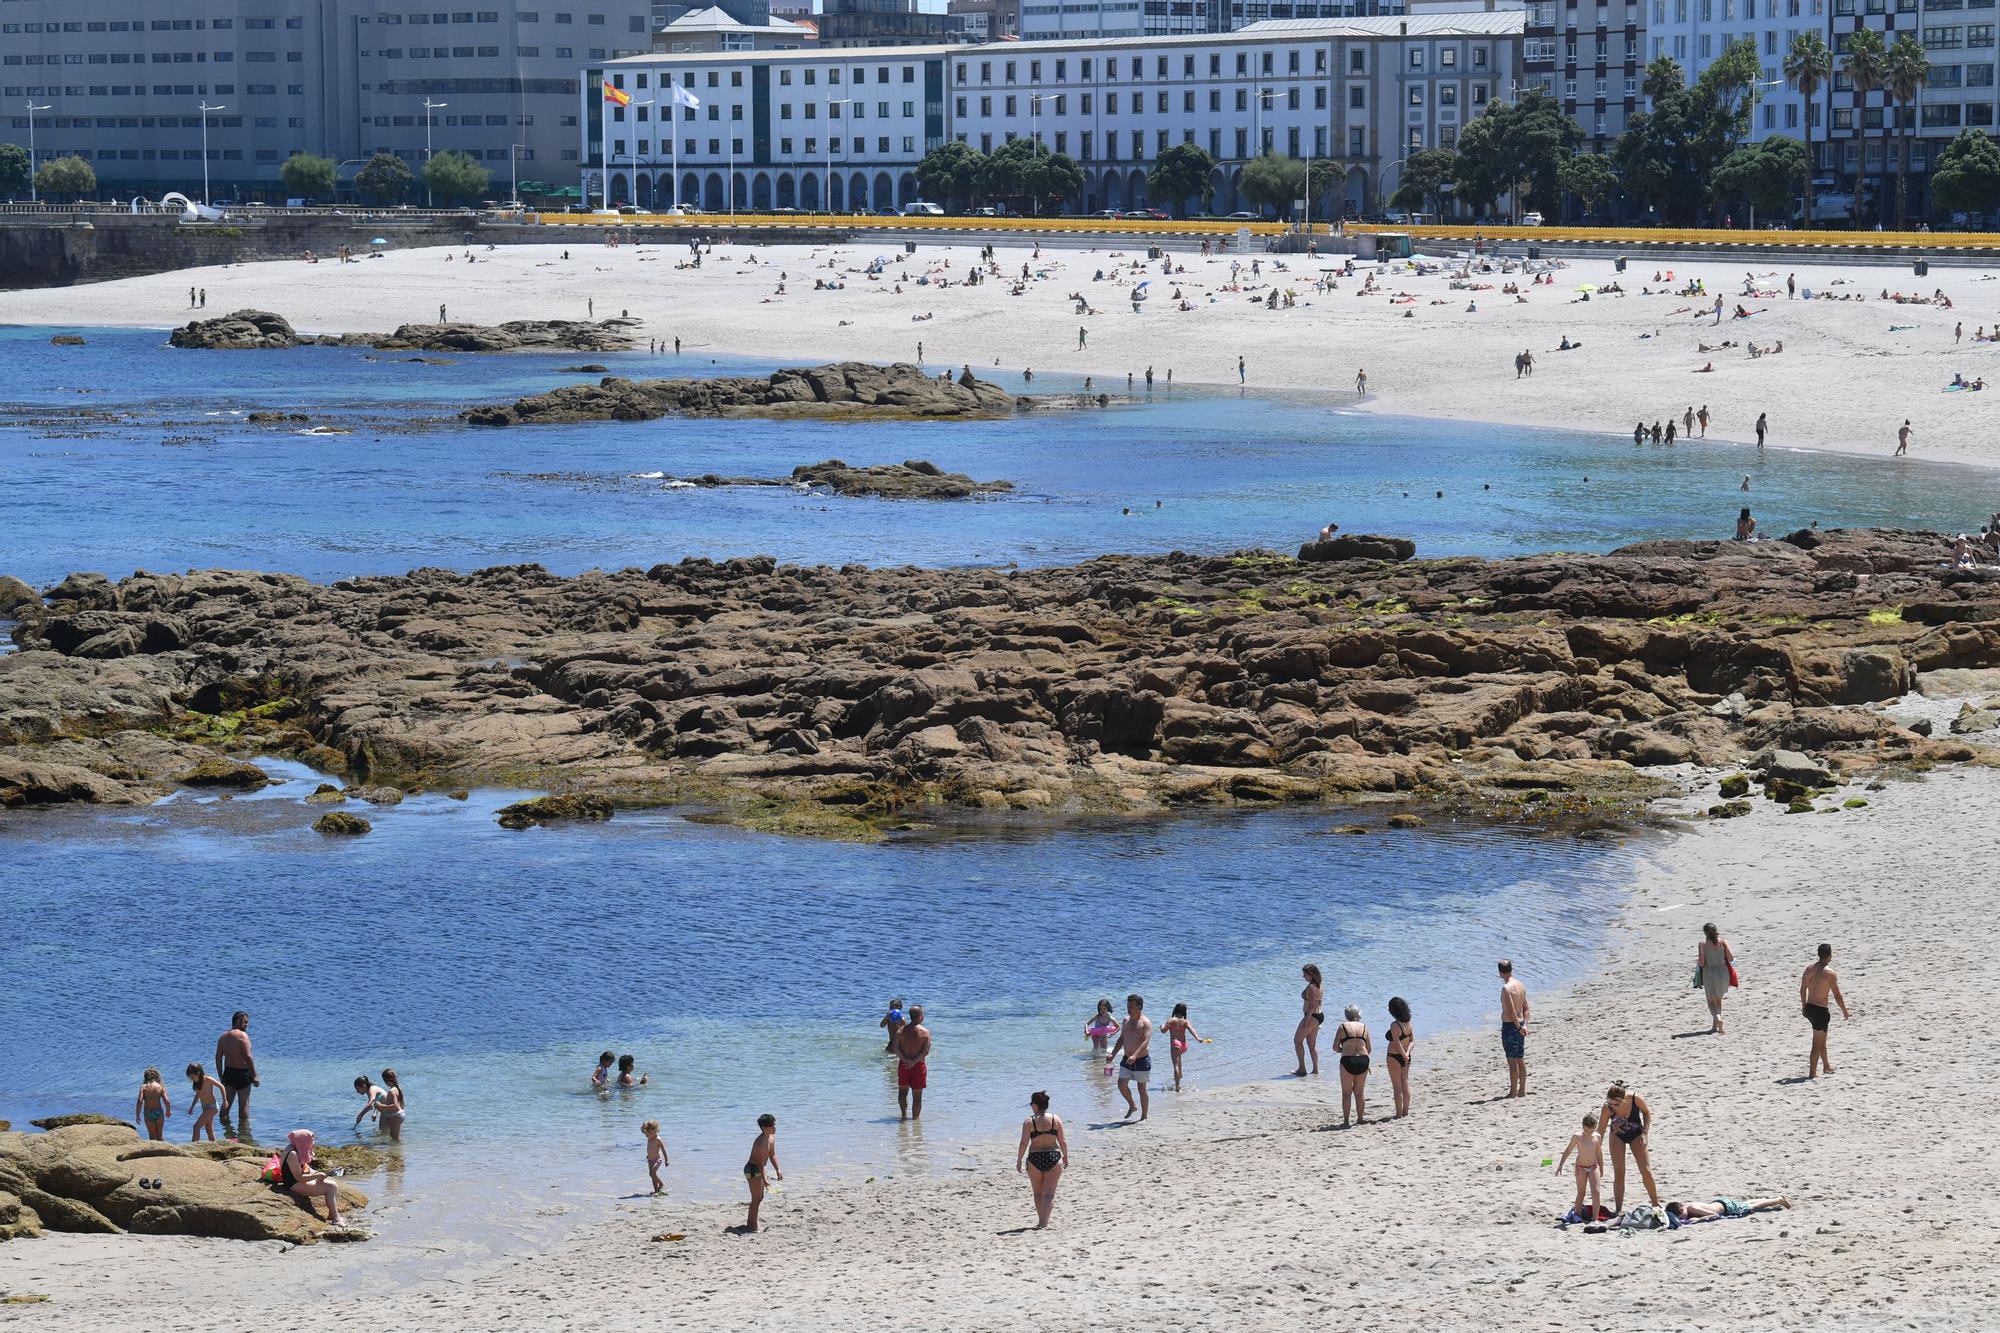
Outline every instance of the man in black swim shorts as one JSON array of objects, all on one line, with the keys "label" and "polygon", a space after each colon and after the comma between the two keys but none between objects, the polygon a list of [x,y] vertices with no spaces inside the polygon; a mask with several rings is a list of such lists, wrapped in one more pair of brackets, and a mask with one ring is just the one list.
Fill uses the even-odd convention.
[{"label": "man in black swim shorts", "polygon": [[247,1027],[249,1016],[246,1011],[237,1011],[232,1016],[231,1028],[218,1038],[215,1051],[215,1062],[224,1091],[221,1119],[227,1132],[230,1108],[233,1103],[238,1107],[237,1131],[239,1138],[249,1135],[249,1106],[252,1087],[260,1086]]},{"label": "man in black swim shorts", "polygon": [[1840,1009],[1843,1019],[1848,1019],[1850,1014],[1838,985],[1837,975],[1830,966],[1832,946],[1822,942],[1818,947],[1816,961],[1805,969],[1800,986],[1800,998],[1803,1012],[1813,1032],[1809,1057],[1809,1078],[1816,1078],[1821,1067],[1828,1073],[1835,1072],[1826,1052],[1831,1013],[1827,1003],[1830,998]]}]

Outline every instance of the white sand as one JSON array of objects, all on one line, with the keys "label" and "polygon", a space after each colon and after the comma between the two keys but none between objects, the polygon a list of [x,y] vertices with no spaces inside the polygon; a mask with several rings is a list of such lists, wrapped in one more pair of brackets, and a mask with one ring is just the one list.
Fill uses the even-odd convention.
[{"label": "white sand", "polygon": [[[1992,1263],[2000,1211],[1990,1013],[2000,971],[1991,943],[1992,818],[2000,774],[1968,769],[1868,794],[1868,809],[1787,817],[1765,802],[1747,819],[1703,827],[1654,846],[1612,931],[1598,976],[1566,993],[1536,993],[1529,1100],[1491,1101],[1505,1087],[1497,1040],[1484,1032],[1420,1044],[1410,1120],[1325,1133],[1339,1098],[1333,1078],[1157,1097],[1161,1117],[1145,1127],[1071,1128],[1075,1160],[1049,1233],[1018,1232],[1032,1216],[1027,1186],[1010,1173],[1015,1126],[997,1124],[983,1173],[813,1191],[813,1163],[790,1159],[791,1192],[772,1199],[763,1236],[725,1235],[737,1209],[633,1206],[540,1259],[454,1273],[445,1255],[431,1274],[389,1286],[365,1246],[294,1251],[185,1240],[69,1237],[0,1246],[0,1290],[49,1294],[33,1327],[215,1329],[287,1327],[304,1316],[364,1328],[847,1329],[1363,1328],[1986,1327],[2000,1308],[2000,1272]],[[1656,1110],[1652,1153],[1665,1198],[1789,1194],[1796,1211],[1627,1238],[1554,1229],[1571,1184],[1546,1167],[1613,1077],[1627,1080]],[[1809,1033],[1798,1012],[1797,974],[1828,939],[1855,1019],[1833,1023],[1834,1075],[1800,1083]],[[1699,925],[1715,919],[1738,952],[1744,987],[1726,1002],[1727,1037],[1705,1037],[1706,1009],[1688,983]],[[1368,1090],[1387,1103],[1379,1060]],[[1023,1091],[1055,1080],[1024,1070]]]},{"label": "white sand", "polygon": [[[1414,292],[1416,305],[1357,295],[1358,277],[1326,297],[1304,290],[1326,261],[1292,257],[1277,282],[1300,289],[1301,305],[1274,313],[1226,291],[1230,260],[1180,252],[1187,276],[1153,280],[1153,299],[1135,316],[1122,286],[1090,279],[1145,250],[1047,250],[1037,265],[1050,275],[1013,297],[1006,283],[892,291],[897,275],[964,274],[976,251],[928,246],[906,261],[897,247],[719,247],[699,271],[675,268],[687,252],[675,246],[607,248],[579,227],[564,245],[499,247],[470,266],[439,249],[402,251],[354,264],[278,262],[193,270],[94,285],[5,294],[0,317],[11,324],[168,326],[186,319],[188,287],[208,289],[207,315],[248,307],[275,310],[307,332],[371,331],[434,318],[444,302],[452,319],[493,323],[510,319],[628,312],[646,321],[642,335],[684,339],[685,356],[662,359],[660,374],[700,374],[702,354],[735,353],[810,363],[840,357],[913,360],[920,340],[928,367],[970,366],[1017,388],[1020,368],[1096,375],[1099,388],[1119,387],[1150,365],[1181,382],[1236,383],[1236,357],[1245,357],[1251,387],[1327,389],[1351,404],[1357,368],[1369,371],[1370,407],[1386,412],[1630,434],[1635,419],[1651,423],[1708,404],[1712,438],[1752,441],[1757,413],[1769,413],[1771,443],[1889,456],[1902,420],[1913,420],[1915,457],[2000,464],[2000,343],[1972,343],[1976,327],[2000,325],[2000,270],[1940,266],[1919,280],[1907,265],[1758,265],[1761,284],[1781,290],[1777,300],[1740,298],[1760,315],[1715,325],[1688,308],[1713,302],[1638,294],[1657,268],[1703,279],[1734,308],[1747,267],[1741,261],[1633,262],[1624,280],[1633,293],[1572,304],[1578,282],[1609,283],[1610,261],[1577,261],[1521,304],[1497,291],[1448,291],[1445,277],[1390,277],[1386,292]],[[1866,302],[1788,301],[1781,294],[1787,271],[1811,288],[1867,295]],[[1957,309],[1882,303],[1883,292],[1945,290]],[[1942,393],[1954,373],[1997,381],[1991,393]],[[855,271],[878,253],[892,257],[886,281],[867,281]],[[1515,379],[1512,358],[1526,348],[1538,358],[1533,379]],[[1783,355],[1751,361],[1742,343],[1785,344]],[[1079,318],[1065,296],[1081,291],[1102,313]],[[1027,251],[1001,250],[1001,270],[1018,276]],[[815,275],[847,279],[845,291],[812,291]],[[1196,307],[1180,313],[1169,298],[1177,283]],[[1695,348],[1727,339],[1739,347],[1710,355]],[[775,297],[779,271],[790,273],[787,296]],[[1583,348],[1553,353],[1565,333]],[[1963,321],[1967,342],[1954,348],[1953,325]],[[1076,349],[1078,325],[1089,328],[1089,347]],[[1261,295],[1274,275],[1245,281]]]}]

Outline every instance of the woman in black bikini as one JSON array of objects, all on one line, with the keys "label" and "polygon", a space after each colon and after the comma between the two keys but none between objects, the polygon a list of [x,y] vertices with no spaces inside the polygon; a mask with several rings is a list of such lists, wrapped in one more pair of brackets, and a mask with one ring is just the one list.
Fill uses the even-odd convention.
[{"label": "woman in black bikini", "polygon": [[1651,1119],[1650,1107],[1636,1094],[1629,1092],[1622,1083],[1615,1083],[1607,1090],[1605,1102],[1599,1116],[1599,1123],[1608,1127],[1613,1150],[1614,1184],[1614,1212],[1622,1214],[1628,1148],[1636,1162],[1651,1203],[1657,1207],[1660,1199],[1650,1167],[1647,1140]]},{"label": "woman in black bikini", "polygon": [[1307,1061],[1310,1054],[1311,1073],[1318,1075],[1317,1037],[1324,1020],[1322,995],[1323,987],[1322,974],[1316,964],[1306,964],[1301,971],[1308,983],[1301,992],[1302,1017],[1294,1033],[1295,1052],[1298,1060],[1295,1076],[1304,1077],[1307,1073]]},{"label": "woman in black bikini", "polygon": [[1032,1187],[1038,1219],[1036,1229],[1046,1229],[1050,1222],[1057,1185],[1067,1165],[1068,1149],[1063,1123],[1059,1117],[1049,1114],[1050,1097],[1045,1090],[1031,1094],[1031,1116],[1024,1121],[1017,1149],[1017,1173],[1025,1169]]},{"label": "woman in black bikini", "polygon": [[1372,1040],[1357,1006],[1349,1005],[1344,1012],[1344,1020],[1336,1030],[1331,1047],[1340,1059],[1343,1112],[1343,1128],[1348,1127],[1350,1106],[1355,1120],[1365,1124],[1365,1084],[1370,1062],[1369,1053],[1372,1049]]},{"label": "woman in black bikini", "polygon": [[1411,1011],[1407,1001],[1400,997],[1393,997],[1387,1005],[1394,1021],[1385,1031],[1388,1067],[1395,1107],[1394,1118],[1402,1118],[1410,1112],[1410,1097],[1408,1081],[1410,1057],[1414,1043],[1414,1032],[1411,1023]]}]

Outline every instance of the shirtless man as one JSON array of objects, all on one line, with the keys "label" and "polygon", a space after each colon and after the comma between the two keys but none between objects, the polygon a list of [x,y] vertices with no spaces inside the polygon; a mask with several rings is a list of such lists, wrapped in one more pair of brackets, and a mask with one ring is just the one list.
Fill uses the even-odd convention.
[{"label": "shirtless man", "polygon": [[249,1016],[246,1011],[236,1011],[232,1016],[230,1029],[219,1036],[215,1051],[215,1062],[224,1090],[221,1118],[226,1133],[231,1105],[237,1105],[237,1127],[239,1138],[249,1135],[249,1108],[252,1089],[260,1085],[255,1066],[250,1038],[247,1031]]},{"label": "shirtless man", "polygon": [[1851,1017],[1838,985],[1837,976],[1830,966],[1832,946],[1824,942],[1818,946],[1816,961],[1805,969],[1800,986],[1802,1010],[1813,1031],[1809,1057],[1809,1078],[1816,1078],[1821,1067],[1828,1073],[1835,1072],[1827,1054],[1827,1035],[1831,1015],[1827,1003],[1829,996],[1839,1007],[1844,1021]]},{"label": "shirtless man", "polygon": [[1525,1097],[1527,1089],[1527,1074],[1525,1056],[1525,1041],[1530,1009],[1528,996],[1524,984],[1514,977],[1511,960],[1503,959],[1498,964],[1498,973],[1502,980],[1500,1000],[1501,1010],[1501,1037],[1509,1074],[1509,1098]]},{"label": "shirtless man", "polygon": [[[1127,997],[1128,1018],[1111,1047],[1109,1055],[1118,1059],[1117,1087],[1127,1104],[1127,1119],[1136,1111],[1143,1122],[1149,1116],[1149,1083],[1152,1066],[1149,1048],[1153,1025],[1143,1014],[1143,998],[1136,993]],[[1132,1086],[1136,1082],[1139,1100],[1134,1101]]]},{"label": "shirtless man", "polygon": [[932,1045],[932,1036],[923,1024],[924,1012],[922,1006],[912,1006],[909,1011],[908,1022],[895,1036],[895,1046],[898,1057],[897,1083],[899,1110],[902,1120],[920,1119],[924,1092],[927,1085],[927,1061]]}]

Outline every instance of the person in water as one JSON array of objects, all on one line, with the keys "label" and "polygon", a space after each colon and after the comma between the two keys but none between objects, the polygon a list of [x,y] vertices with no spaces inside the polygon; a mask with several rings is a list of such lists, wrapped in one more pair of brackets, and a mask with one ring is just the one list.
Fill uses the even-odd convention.
[{"label": "person in water", "polygon": [[653,1193],[657,1195],[665,1191],[660,1171],[669,1165],[667,1150],[660,1136],[660,1127],[657,1120],[646,1120],[641,1127],[647,1146],[647,1169]]},{"label": "person in water", "polygon": [[898,1069],[897,1080],[899,1110],[902,1120],[920,1120],[927,1081],[927,1062],[932,1046],[932,1035],[923,1024],[924,1012],[922,1006],[913,1006],[909,1012],[909,1021],[899,1034],[897,1040]]},{"label": "person in water", "polygon": [[[1143,998],[1137,994],[1130,994],[1127,999],[1128,1017],[1109,1053],[1117,1058],[1117,1087],[1127,1104],[1127,1119],[1136,1112],[1141,1122],[1149,1116],[1149,1084],[1151,1069],[1150,1046],[1153,1024],[1143,1013]],[[1138,1100],[1135,1104],[1132,1088],[1136,1083]]]},{"label": "person in water", "polygon": [[142,1084],[135,1102],[135,1117],[143,1122],[149,1140],[163,1141],[165,1121],[172,1113],[171,1099],[158,1069],[149,1067],[143,1071]]},{"label": "person in water", "polygon": [[766,1172],[773,1181],[782,1182],[783,1174],[775,1151],[776,1117],[769,1112],[758,1117],[759,1136],[754,1140],[743,1170],[749,1190],[748,1213],[744,1231],[753,1233],[759,1230],[759,1210],[767,1189]]},{"label": "person in water", "polygon": [[1332,1049],[1339,1058],[1341,1069],[1343,1127],[1348,1127],[1350,1108],[1355,1121],[1365,1124],[1365,1083],[1370,1064],[1372,1040],[1357,1006],[1349,1005],[1344,1012],[1344,1021],[1337,1027],[1332,1040]]},{"label": "person in water", "polygon": [[199,1140],[205,1132],[211,1142],[215,1140],[214,1128],[221,1084],[207,1074],[201,1063],[189,1063],[185,1072],[191,1083],[191,1095],[190,1106],[197,1111],[191,1132],[190,1143]]},{"label": "person in water", "polygon": [[217,1039],[215,1053],[218,1075],[224,1089],[221,1117],[226,1133],[232,1104],[237,1107],[237,1131],[240,1137],[249,1134],[249,1108],[252,1089],[261,1085],[256,1070],[251,1041],[247,1029],[250,1015],[245,1011],[234,1011],[230,1028]]},{"label": "person in water", "polygon": [[1184,1003],[1177,1003],[1173,1008],[1171,1017],[1162,1024],[1163,1030],[1169,1035],[1171,1056],[1174,1073],[1174,1091],[1181,1091],[1183,1077],[1183,1058],[1189,1047],[1190,1043],[1203,1040],[1195,1030],[1188,1014],[1188,1006]]},{"label": "person in water", "polygon": [[1572,1137],[1556,1164],[1556,1173],[1560,1176],[1567,1161],[1574,1155],[1575,1159],[1573,1167],[1576,1189],[1571,1213],[1581,1213],[1588,1193],[1591,1210],[1586,1216],[1594,1221],[1603,1214],[1601,1198],[1602,1174],[1602,1136],[1598,1129],[1599,1121],[1597,1114],[1589,1113],[1583,1117],[1581,1130]]},{"label": "person in water", "polygon": [[378,1115],[378,1122],[390,1135],[392,1141],[400,1142],[400,1132],[406,1116],[406,1105],[405,1096],[398,1076],[393,1068],[385,1067],[381,1072],[382,1085],[389,1096],[392,1107],[383,1109]]},{"label": "person in water", "polygon": [[288,1147],[280,1157],[280,1179],[285,1188],[295,1195],[310,1202],[314,1197],[322,1199],[326,1209],[328,1223],[337,1228],[345,1225],[339,1211],[337,1183],[331,1175],[313,1167],[315,1144],[313,1131],[306,1129],[297,1129],[288,1134]]},{"label": "person in water", "polygon": [[1117,1035],[1120,1025],[1112,1011],[1112,1000],[1103,997],[1098,1003],[1096,1012],[1087,1022],[1085,1034],[1091,1041],[1093,1054],[1101,1056],[1108,1052],[1110,1040]]},{"label": "person in water", "polygon": [[646,1074],[636,1071],[636,1061],[634,1056],[627,1054],[619,1057],[617,1063],[618,1073],[615,1085],[622,1088],[645,1086],[650,1079]]},{"label": "person in water", "polygon": [[613,1076],[612,1072],[618,1059],[613,1051],[605,1051],[600,1054],[597,1064],[590,1077],[590,1082],[593,1089],[601,1094],[608,1092]]},{"label": "person in water", "polygon": [[1050,1098],[1046,1091],[1037,1091],[1030,1096],[1031,1114],[1023,1123],[1017,1149],[1017,1173],[1025,1170],[1031,1185],[1038,1221],[1035,1229],[1046,1229],[1050,1222],[1058,1183],[1068,1165],[1069,1151],[1062,1119],[1049,1113]]},{"label": "person in water", "polygon": [[1392,997],[1387,1005],[1393,1021],[1385,1031],[1386,1051],[1396,1118],[1407,1116],[1410,1110],[1409,1069],[1414,1043],[1414,1032],[1411,1022],[1411,1008],[1402,997]]},{"label": "person in water", "polygon": [[887,1038],[884,1052],[895,1053],[897,1036],[907,1022],[903,998],[897,997],[890,1000],[887,1011],[877,1026],[886,1030]]},{"label": "person in water", "polygon": [[383,1088],[372,1083],[368,1077],[364,1075],[354,1079],[354,1088],[364,1099],[364,1105],[357,1113],[354,1123],[356,1131],[364,1117],[374,1113],[379,1116],[386,1111],[392,1111],[394,1107],[393,1097]]},{"label": "person in water", "polygon": [[1649,1160],[1647,1138],[1651,1123],[1651,1111],[1644,1099],[1626,1089],[1622,1083],[1615,1083],[1607,1090],[1599,1121],[1607,1126],[1613,1142],[1614,1213],[1623,1213],[1627,1151],[1637,1163],[1650,1203],[1657,1208],[1660,1202]]},{"label": "person in water", "polygon": [[1317,1047],[1317,1037],[1324,1020],[1322,974],[1317,965],[1308,963],[1301,970],[1307,984],[1301,991],[1302,1017],[1295,1030],[1294,1041],[1297,1064],[1294,1076],[1303,1077],[1308,1073],[1307,1064],[1310,1057],[1311,1073],[1317,1075],[1319,1071]]}]

